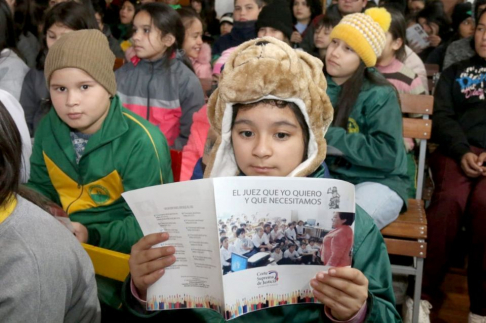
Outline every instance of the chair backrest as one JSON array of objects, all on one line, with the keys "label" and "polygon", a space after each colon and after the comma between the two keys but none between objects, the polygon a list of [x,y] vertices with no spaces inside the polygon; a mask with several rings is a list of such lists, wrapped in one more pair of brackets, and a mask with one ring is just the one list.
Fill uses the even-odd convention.
[{"label": "chair backrest", "polygon": [[123,282],[129,274],[129,267],[128,262],[130,255],[94,246],[86,244],[82,244],[84,248],[90,257],[96,274],[100,276],[106,277],[112,279]]},{"label": "chair backrest", "polygon": [[170,150],[171,160],[171,167],[172,169],[174,182],[179,182],[180,180],[181,169],[182,159],[182,151],[172,149]]},{"label": "chair backrest", "polygon": [[422,117],[418,119],[416,118],[403,117],[403,136],[406,138],[420,139],[420,146],[418,174],[416,195],[416,199],[421,199],[422,195],[424,176],[425,159],[427,140],[431,138],[432,122],[429,117],[433,112],[433,106],[434,98],[430,95],[422,95],[400,94],[400,100],[402,113],[421,115]]},{"label": "chair backrest", "polygon": [[426,71],[427,78],[429,90],[429,93],[432,94],[434,93],[436,80],[435,78],[440,72],[440,68],[438,64],[424,64]]}]

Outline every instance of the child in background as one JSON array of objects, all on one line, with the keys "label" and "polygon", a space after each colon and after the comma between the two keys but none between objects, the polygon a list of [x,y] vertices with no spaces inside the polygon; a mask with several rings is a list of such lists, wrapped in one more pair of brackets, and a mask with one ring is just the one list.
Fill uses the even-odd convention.
[{"label": "child in background", "polygon": [[383,8],[372,8],[363,13],[347,15],[331,32],[332,41],[327,50],[325,67],[328,84],[327,92],[335,109],[333,123],[326,135],[327,144],[337,149],[333,156],[329,156],[327,162],[333,177],[353,183],[356,187],[356,203],[364,209],[375,221],[380,230],[398,217],[399,213],[407,208],[409,180],[407,169],[406,153],[402,137],[402,116],[396,90],[384,77],[372,69],[386,44],[386,32],[391,22],[391,15]]},{"label": "child in background", "polygon": [[223,36],[230,33],[233,27],[234,23],[233,17],[233,13],[227,13],[223,15],[219,21],[220,23],[220,35]]},{"label": "child in background", "polygon": [[129,40],[131,35],[132,24],[135,14],[138,10],[140,6],[139,2],[136,0],[125,0],[119,12],[120,23],[116,26],[112,26],[112,32],[113,36],[117,39],[122,46],[122,50],[126,51],[131,45]]},{"label": "child in background", "polygon": [[270,36],[285,42],[290,45],[290,39],[292,32],[292,14],[287,4],[280,0],[275,0],[268,5],[262,8],[257,20],[256,25],[257,36],[260,37]]},{"label": "child in background", "polygon": [[0,82],[0,89],[7,91],[18,101],[20,97],[20,90],[25,76],[29,69],[25,63],[17,54],[17,42],[15,32],[14,22],[12,18],[12,11],[5,0],[0,0],[0,69],[1,73]]},{"label": "child in background", "polygon": [[291,222],[288,227],[285,231],[285,236],[290,242],[295,243],[296,243],[297,239],[295,228],[295,222]]},{"label": "child in background", "polygon": [[271,254],[271,258],[273,258],[275,263],[278,265],[283,258],[283,254],[280,247],[278,245],[277,248],[276,246]]},{"label": "child in background", "polygon": [[93,7],[95,14],[95,18],[100,30],[104,33],[107,38],[109,42],[110,48],[117,58],[124,58],[125,56],[123,51],[117,39],[114,38],[110,29],[109,26],[104,23],[105,10],[98,2],[93,3]]},{"label": "child in background", "polygon": [[[210,98],[208,105],[208,116],[218,137],[207,164],[205,176],[212,177],[245,175],[250,176],[306,176],[320,178],[326,173],[323,164],[326,153],[325,133],[332,118],[332,108],[325,92],[326,84],[320,61],[303,52],[294,50],[284,43],[270,37],[250,41],[240,46],[227,63],[219,86]],[[265,309],[236,318],[234,322],[306,322],[327,320],[331,318],[344,321],[353,318],[354,322],[362,322],[366,319],[375,322],[393,322],[401,320],[394,306],[390,264],[382,236],[370,217],[357,205],[352,268],[330,268],[328,275],[320,272],[310,281],[315,297],[324,304],[302,304]],[[167,233],[158,233],[145,236],[133,247],[129,263],[132,277],[126,281],[126,301],[132,313],[140,317],[149,317],[155,314],[145,312],[136,297],[143,303],[147,288],[164,274],[164,269],[177,261],[174,247],[151,248],[156,244],[165,241],[170,237]],[[194,309],[185,311],[163,311],[156,314],[158,320],[181,320],[210,322],[222,320],[219,314],[207,309]],[[347,292],[325,292],[341,280],[346,280]],[[252,162],[258,162],[264,167],[252,167]],[[273,71],[272,78],[268,78],[269,71]]]},{"label": "child in background", "polygon": [[61,3],[48,10],[44,20],[43,31],[44,38],[43,49],[37,58],[37,66],[29,71],[26,75],[23,84],[20,98],[20,102],[25,112],[25,116],[31,137],[33,137],[41,119],[47,114],[51,106],[49,92],[44,74],[44,62],[49,49],[62,35],[73,31],[87,29],[99,29],[95,19],[86,8],[86,7],[78,3],[73,1]]},{"label": "child in background", "polygon": [[284,259],[288,260],[287,264],[291,264],[293,263],[295,264],[300,263],[301,259],[300,255],[296,249],[296,245],[292,243],[288,245],[288,249],[284,252]]},{"label": "child in background", "polygon": [[190,59],[193,68],[198,78],[203,79],[210,79],[212,75],[210,60],[211,62],[211,50],[210,46],[202,41],[203,29],[202,21],[200,19],[198,15],[194,10],[187,8],[182,8],[176,11],[179,13],[185,30],[185,35],[182,48],[185,54]]},{"label": "child in background", "polygon": [[[392,19],[389,30],[386,34],[386,43],[383,51],[377,62],[377,70],[397,89],[398,93],[404,93],[417,95],[426,94],[425,89],[419,76],[415,73],[403,63],[406,57],[405,45],[406,39],[406,32],[405,19],[401,13],[396,9],[392,8],[386,8],[391,15]],[[404,138],[404,141],[407,153],[407,168],[410,181],[410,185],[408,191],[408,198],[415,198],[416,186],[416,166],[415,155],[413,149],[415,144],[412,138]]]},{"label": "child in background", "polygon": [[[302,48],[304,51],[309,52],[312,50],[313,46],[312,42],[313,40],[314,26],[313,28],[312,23],[313,19],[322,13],[322,6],[320,0],[292,0],[291,5],[293,13],[294,26],[294,31],[291,35],[290,40],[294,47],[295,48]],[[309,38],[305,36],[308,32],[311,37]]]},{"label": "child in background", "polygon": [[332,30],[339,22],[341,18],[335,15],[329,14],[324,14],[318,19],[314,35],[314,45],[318,52],[318,57],[324,62],[326,54],[328,46],[331,42],[330,33],[331,35]]},{"label": "child in background", "polygon": [[297,239],[303,239],[305,238],[304,231],[304,222],[301,220],[299,220],[295,228],[297,235]]},{"label": "child in background", "polygon": [[184,43],[184,27],[179,16],[175,10],[164,4],[158,3],[150,3],[142,6],[140,10],[135,16],[133,34],[132,38],[136,55],[130,63],[124,65],[116,71],[116,77],[120,99],[125,107],[153,123],[164,133],[170,146],[180,151],[188,140],[194,112],[198,111],[205,103],[204,94],[200,82],[191,69],[189,61],[177,53],[178,45]]},{"label": "child in background", "polygon": [[403,64],[406,57],[405,47],[406,39],[406,30],[405,19],[401,13],[396,9],[392,8],[385,9],[390,13],[392,19],[389,29],[386,33],[386,41],[385,46],[380,56],[377,60],[376,68],[397,89],[398,93],[416,94],[414,95],[426,94],[421,79],[413,71]]},{"label": "child in background", "polygon": [[[44,70],[52,101],[53,107],[42,121],[36,133],[31,162],[31,175],[27,185],[62,207],[69,217],[75,230],[75,236],[81,242],[129,254],[133,244],[143,235],[138,223],[121,195],[125,191],[172,182],[171,162],[167,143],[163,135],[151,124],[122,107],[116,92],[116,84],[113,68],[115,58],[109,47],[106,37],[98,30],[81,30],[65,34],[49,49]],[[102,281],[98,280],[100,300],[118,309],[120,303],[119,295],[112,289],[116,286],[105,287]]]},{"label": "child in background", "polygon": [[229,248],[229,241],[227,237],[221,236],[220,239],[220,246],[221,244],[220,251],[220,255],[221,263],[223,271],[223,275],[230,271],[231,267],[231,253],[228,248]]},{"label": "child in background", "polygon": [[235,6],[233,14],[234,24],[230,33],[221,37],[214,43],[212,51],[214,62],[226,50],[237,46],[250,39],[255,38],[256,33],[255,28],[255,24],[259,14],[263,6],[263,0],[235,0]]}]

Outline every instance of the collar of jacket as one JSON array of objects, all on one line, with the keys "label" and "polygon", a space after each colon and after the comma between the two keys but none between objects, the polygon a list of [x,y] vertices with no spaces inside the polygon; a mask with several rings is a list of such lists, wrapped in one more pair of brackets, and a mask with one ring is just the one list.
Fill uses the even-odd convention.
[{"label": "collar of jacket", "polygon": [[238,38],[248,38],[248,36],[255,37],[256,33],[255,27],[256,25],[256,20],[251,20],[249,21],[242,21],[244,22],[238,21],[234,22],[234,24],[231,33],[230,33],[233,37]]},{"label": "collar of jacket", "polygon": [[[121,136],[128,131],[128,125],[122,114],[122,110],[121,103],[117,94],[111,101],[109,111],[100,129],[90,137],[90,138],[83,154],[83,158],[91,152]],[[76,166],[75,155],[73,152],[73,145],[71,141],[70,134],[71,130],[68,125],[63,122],[52,107],[48,116],[50,120],[53,134],[60,147],[62,147],[64,153],[71,162]]]}]

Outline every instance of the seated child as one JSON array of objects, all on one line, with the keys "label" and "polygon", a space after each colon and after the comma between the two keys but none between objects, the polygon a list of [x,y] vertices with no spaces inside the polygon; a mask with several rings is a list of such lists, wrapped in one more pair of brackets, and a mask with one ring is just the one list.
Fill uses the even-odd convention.
[{"label": "seated child", "polygon": [[283,254],[280,247],[278,245],[271,254],[271,258],[273,258],[275,263],[278,264],[280,264],[280,262],[283,258]]},{"label": "seated child", "polygon": [[[319,178],[326,172],[322,164],[326,154],[325,133],[332,119],[332,109],[325,91],[327,85],[322,70],[322,63],[317,59],[303,52],[294,50],[286,44],[270,37],[253,40],[241,45],[226,64],[220,84],[209,100],[208,107],[209,120],[218,136],[205,171],[205,177],[236,176],[306,176]],[[301,304],[261,310],[236,318],[234,322],[286,322],[293,321],[306,322],[327,320],[326,317],[345,321],[352,318],[357,322],[369,321],[380,322],[395,322],[401,320],[395,309],[389,260],[382,236],[370,217],[357,205],[352,267],[331,268],[328,273],[320,272],[310,281],[314,295],[323,304]],[[177,261],[174,247],[151,248],[155,245],[170,238],[167,233],[156,233],[144,237],[133,247],[130,262],[131,279],[126,280],[125,290],[126,304],[134,314],[140,317],[147,317],[155,315],[146,312],[141,305],[146,297],[146,289],[164,274],[164,269]],[[180,311],[163,311],[155,314],[159,320],[187,320],[209,322],[222,320],[218,314],[206,308]],[[346,282],[347,292],[340,291],[340,281]],[[272,78],[267,76],[272,70]]]},{"label": "seated child", "polygon": [[288,245],[288,249],[284,252],[284,258],[290,261],[289,263],[299,263],[301,262],[301,258],[300,255],[296,249],[296,245],[292,243]]},{"label": "seated child", "polygon": [[123,108],[116,92],[116,84],[113,69],[115,57],[109,47],[107,38],[98,30],[91,29],[71,32],[62,36],[49,50],[45,64],[45,76],[50,91],[53,107],[41,122],[36,133],[31,162],[31,172],[28,186],[62,207],[69,216],[75,229],[76,238],[81,242],[129,254],[132,246],[142,236],[141,228],[120,193],[127,191],[173,181],[168,145],[160,131],[148,122]]},{"label": "seated child", "polygon": [[318,57],[323,61],[325,60],[327,49],[331,41],[330,35],[333,28],[340,22],[340,17],[331,13],[327,13],[317,18],[317,24],[315,29],[314,38],[314,45],[317,50]]},{"label": "seated child", "polygon": [[220,240],[221,247],[220,250],[220,255],[223,272],[224,274],[230,271],[231,267],[231,251],[229,251],[229,241],[227,237],[221,237]]}]

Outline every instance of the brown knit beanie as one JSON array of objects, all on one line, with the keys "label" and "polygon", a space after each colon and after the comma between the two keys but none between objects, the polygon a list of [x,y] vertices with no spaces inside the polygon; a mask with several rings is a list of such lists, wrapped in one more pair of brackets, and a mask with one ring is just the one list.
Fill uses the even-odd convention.
[{"label": "brown knit beanie", "polygon": [[93,29],[89,29],[70,32],[62,36],[49,50],[45,61],[44,74],[49,88],[51,75],[55,70],[66,68],[78,68],[84,71],[105,88],[112,96],[116,96],[116,82],[113,68],[115,60],[115,56],[110,49],[107,38],[101,31]]}]

